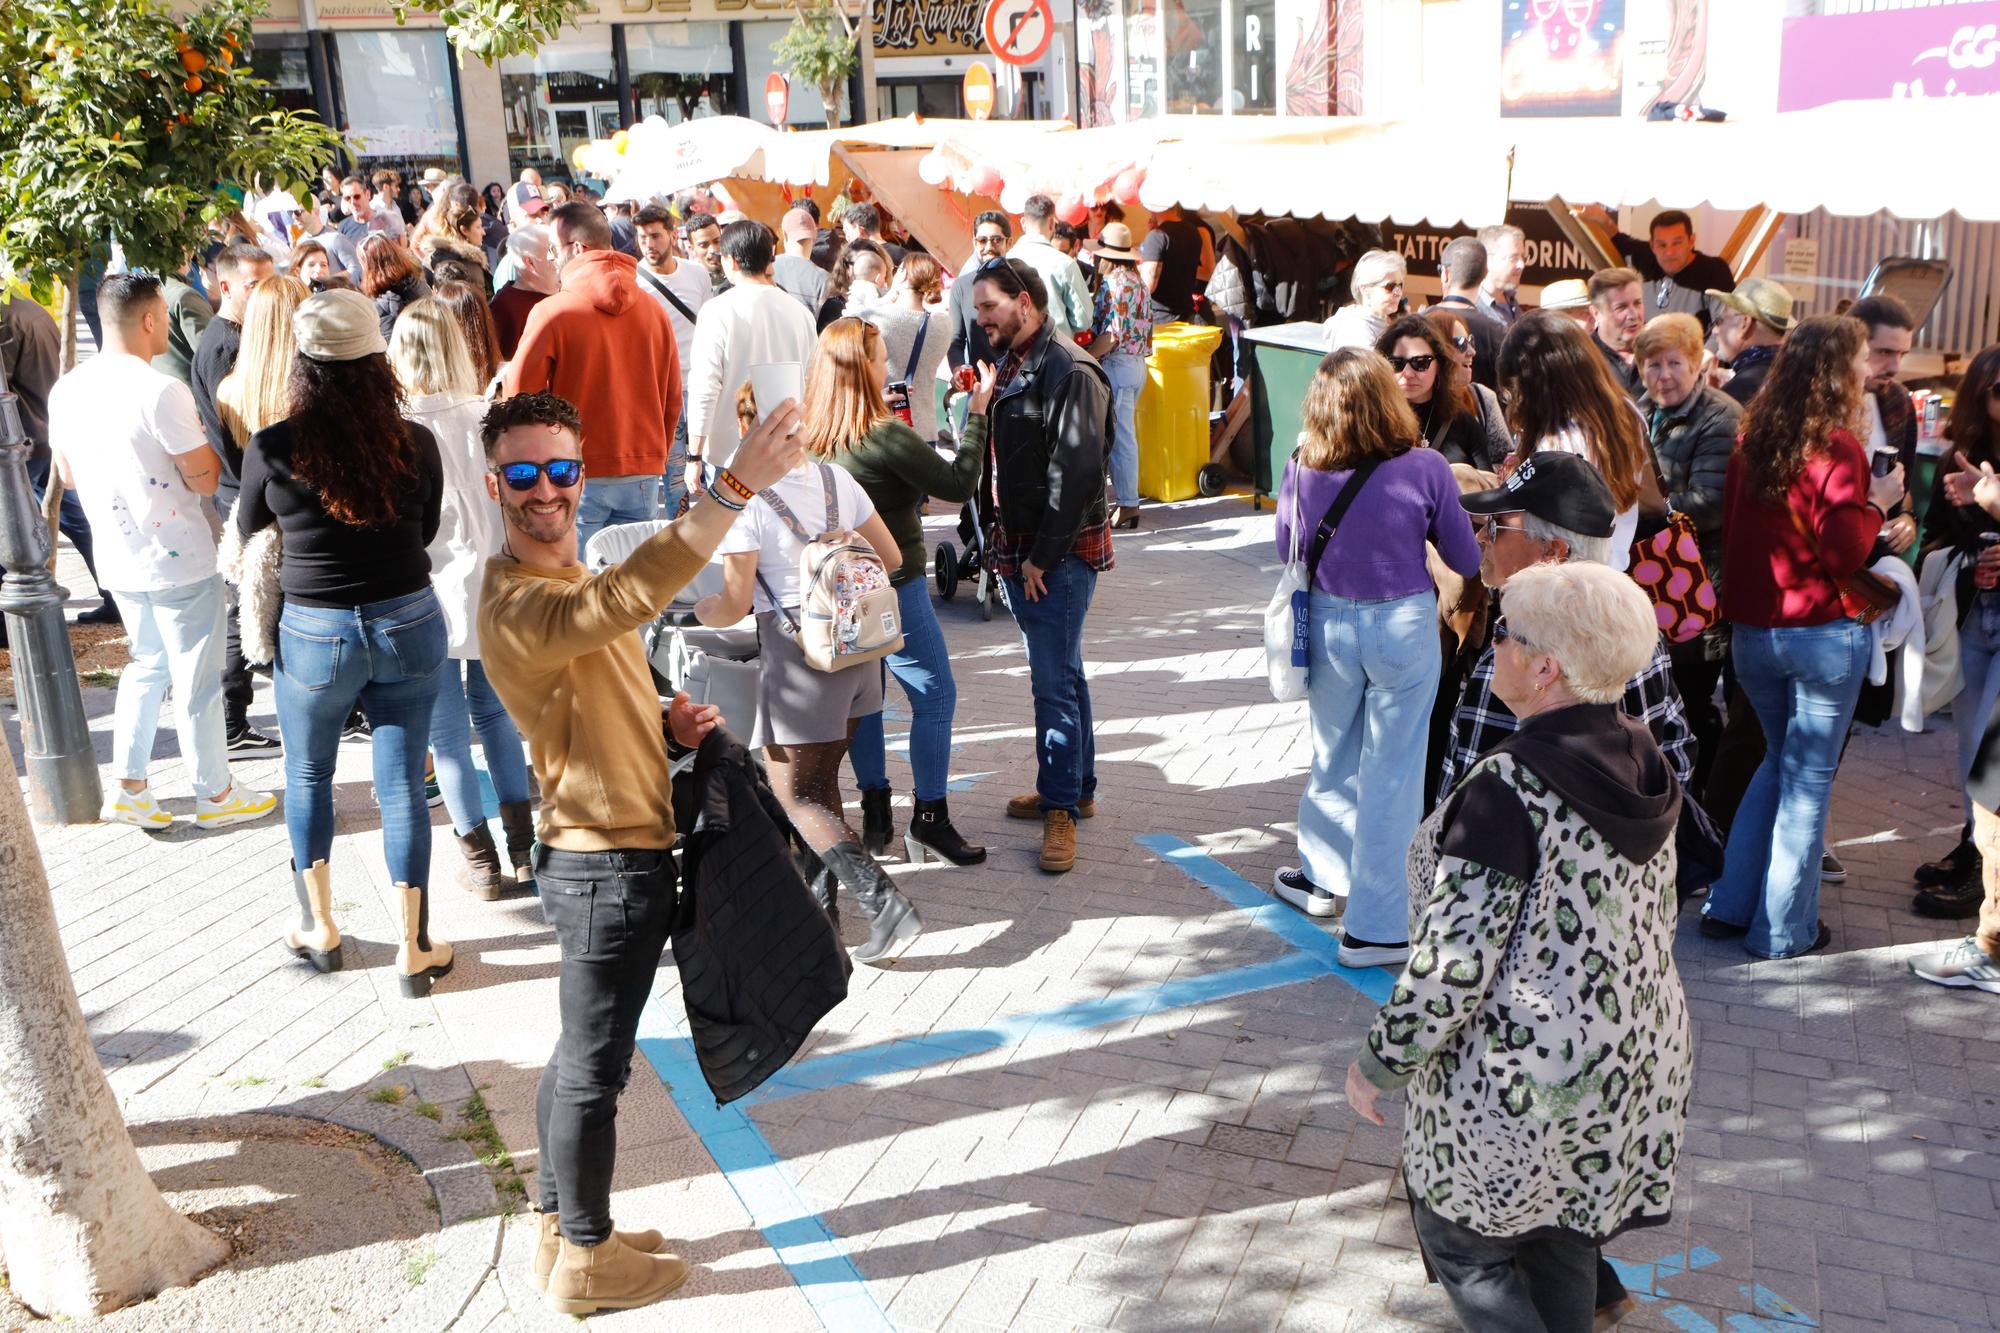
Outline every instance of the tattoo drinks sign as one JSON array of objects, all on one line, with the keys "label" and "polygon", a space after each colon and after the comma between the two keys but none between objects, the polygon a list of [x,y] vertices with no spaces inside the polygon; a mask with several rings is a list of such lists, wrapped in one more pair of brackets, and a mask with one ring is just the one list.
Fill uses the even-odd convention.
[{"label": "tattoo drinks sign", "polygon": [[1501,20],[1501,116],[1619,116],[1622,110],[1625,0],[1505,0]]},{"label": "tattoo drinks sign", "polygon": [[871,18],[876,52],[884,56],[923,56],[985,53],[987,49],[982,32],[983,0],[871,0]]}]

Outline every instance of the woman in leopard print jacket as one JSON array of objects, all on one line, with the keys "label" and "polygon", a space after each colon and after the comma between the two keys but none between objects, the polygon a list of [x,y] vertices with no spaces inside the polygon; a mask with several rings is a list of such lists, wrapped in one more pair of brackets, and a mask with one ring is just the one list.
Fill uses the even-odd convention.
[{"label": "woman in leopard print jacket", "polygon": [[1619,710],[1624,684],[1650,657],[1658,632],[1647,597],[1626,577],[1600,565],[1541,565],[1515,574],[1506,587],[1508,639],[1500,645],[1493,688],[1522,721],[1519,731],[1481,759],[1417,834],[1409,858],[1412,954],[1348,1076],[1348,1097],[1359,1113],[1378,1124],[1377,1091],[1408,1086],[1402,1163],[1424,1256],[1468,1329],[1590,1330],[1597,1298],[1597,1246],[1624,1230],[1668,1219],[1692,1076],[1689,1021],[1672,953],[1676,911],[1674,829],[1682,794],[1650,733]]}]

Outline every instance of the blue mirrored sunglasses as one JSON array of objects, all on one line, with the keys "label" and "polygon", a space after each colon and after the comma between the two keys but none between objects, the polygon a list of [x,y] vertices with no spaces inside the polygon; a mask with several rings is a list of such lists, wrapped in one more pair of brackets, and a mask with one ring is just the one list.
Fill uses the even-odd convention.
[{"label": "blue mirrored sunglasses", "polygon": [[546,473],[551,484],[561,489],[573,488],[580,479],[583,464],[577,459],[557,459],[542,463],[522,462],[508,464],[494,469],[510,488],[518,492],[525,492],[534,489],[541,474]]}]

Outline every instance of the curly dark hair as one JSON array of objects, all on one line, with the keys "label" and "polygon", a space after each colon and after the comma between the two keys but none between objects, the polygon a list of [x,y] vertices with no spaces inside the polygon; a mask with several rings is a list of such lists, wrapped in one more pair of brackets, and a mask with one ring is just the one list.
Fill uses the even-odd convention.
[{"label": "curly dark hair", "polygon": [[568,428],[581,444],[583,435],[581,419],[576,407],[566,399],[549,392],[521,393],[496,401],[488,408],[481,421],[481,437],[485,455],[490,464],[493,459],[499,438],[507,429],[524,425],[540,425]]},{"label": "curly dark hair", "polygon": [[846,298],[854,279],[854,258],[862,253],[871,254],[878,259],[885,275],[893,274],[895,268],[885,247],[875,241],[864,238],[848,243],[835,264],[826,291],[827,299]]},{"label": "curly dark hair", "polygon": [[1398,341],[1409,339],[1423,341],[1436,359],[1431,405],[1442,412],[1441,417],[1431,423],[1429,438],[1435,441],[1443,440],[1459,417],[1476,415],[1477,407],[1469,383],[1462,383],[1460,368],[1452,347],[1441,330],[1423,314],[1406,314],[1392,321],[1375,343],[1375,350],[1385,357],[1391,355]]},{"label": "curly dark hair", "polygon": [[1854,363],[1868,343],[1868,327],[1859,320],[1847,315],[1820,315],[1802,321],[1784,338],[1765,382],[1744,414],[1738,448],[1755,494],[1768,503],[1780,506],[1812,455],[1824,452],[1834,431],[1856,429],[1865,385]]},{"label": "curly dark hair", "polygon": [[317,493],[325,512],[346,525],[368,529],[386,528],[398,521],[418,474],[418,447],[402,414],[399,389],[385,354],[375,353],[353,360],[333,361],[298,355],[291,375],[288,424],[292,435],[292,475]]}]

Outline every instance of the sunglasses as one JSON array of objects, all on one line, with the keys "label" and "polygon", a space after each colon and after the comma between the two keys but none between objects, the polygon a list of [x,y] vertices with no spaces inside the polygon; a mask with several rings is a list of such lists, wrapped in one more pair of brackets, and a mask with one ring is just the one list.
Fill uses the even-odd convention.
[{"label": "sunglasses", "polygon": [[1469,335],[1462,334],[1453,336],[1449,340],[1454,348],[1461,352],[1469,352],[1475,349],[1474,339]]},{"label": "sunglasses", "polygon": [[576,459],[557,459],[541,463],[523,462],[507,464],[493,469],[505,482],[509,488],[517,492],[526,492],[535,488],[539,477],[545,473],[551,484],[560,489],[568,489],[577,485],[581,477],[583,463]]},{"label": "sunglasses", "polygon": [[1437,360],[1434,354],[1421,354],[1412,357],[1391,356],[1387,358],[1394,372],[1400,373],[1407,369],[1422,373],[1430,370]]},{"label": "sunglasses", "polygon": [[1495,622],[1491,634],[1495,643],[1511,641],[1527,652],[1539,651],[1531,642],[1509,628],[1504,619]]},{"label": "sunglasses", "polygon": [[1499,534],[1508,533],[1523,533],[1523,529],[1517,526],[1504,526],[1499,523],[1497,515],[1487,515],[1479,528],[1479,537],[1489,545],[1495,542]]}]

